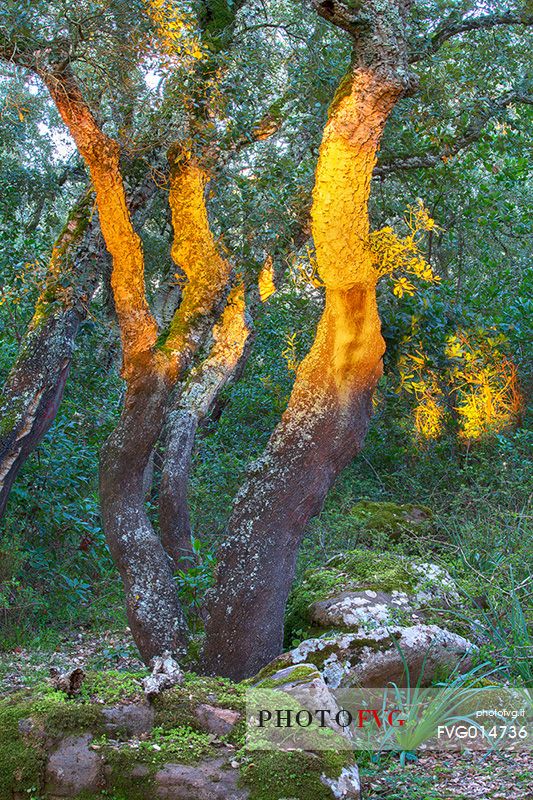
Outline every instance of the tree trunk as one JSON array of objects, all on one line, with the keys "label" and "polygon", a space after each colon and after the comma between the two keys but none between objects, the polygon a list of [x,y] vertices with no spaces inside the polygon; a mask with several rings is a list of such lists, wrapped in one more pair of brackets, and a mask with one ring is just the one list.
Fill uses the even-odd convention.
[{"label": "tree trunk", "polygon": [[171,559],[175,570],[185,571],[192,566],[192,532],[188,500],[188,488],[191,460],[199,418],[195,411],[179,407],[168,414],[165,454],[159,493],[159,522],[163,546]]},{"label": "tree trunk", "polygon": [[325,307],[312,348],[300,366],[288,406],[263,455],[250,469],[250,476],[236,498],[226,543],[221,548],[215,588],[208,600],[205,657],[208,671],[238,679],[255,674],[263,665],[278,655],[282,648],[284,610],[294,574],[296,554],[308,520],[320,511],[325,497],[335,478],[361,447],[371,418],[372,396],[381,373],[384,348],[376,302],[374,261],[368,246],[369,223],[367,209],[371,177],[384,124],[403,88],[402,83],[370,68],[356,68],[344,82],[331,109],[320,152],[313,197],[312,224],[319,274],[326,287]]},{"label": "tree trunk", "polygon": [[176,569],[187,570],[191,565],[192,550],[191,543],[191,528],[187,495],[190,465],[196,432],[199,424],[209,416],[223,389],[237,379],[246,361],[249,350],[251,323],[245,308],[244,285],[235,286],[228,298],[226,307],[219,322],[213,329],[213,344],[208,357],[192,373],[177,401],[176,407],[169,416],[165,455],[160,490],[159,520],[163,545],[173,561]]},{"label": "tree trunk", "polygon": [[[100,492],[103,523],[110,549],[124,584],[128,617],[134,638],[145,663],[166,651],[181,656],[186,649],[188,634],[173,575],[179,549],[172,537],[170,523],[161,539],[154,530],[145,510],[144,479],[146,468],[162,430],[174,385],[189,366],[194,355],[201,346],[219,313],[232,268],[218,253],[208,224],[204,194],[207,176],[196,161],[183,162],[178,151],[170,154],[171,168],[169,199],[175,235],[172,253],[175,262],[187,278],[180,305],[173,319],[166,337],[158,347],[151,347],[142,354],[137,351],[126,372],[128,387],[124,407],[118,426],[101,449]],[[131,334],[129,327],[121,327],[123,338]],[[113,285],[117,303],[115,288],[123,280],[118,276]],[[120,262],[114,261],[114,269],[120,270]]]},{"label": "tree trunk", "polygon": [[[54,245],[48,271],[46,284],[37,303],[33,318],[22,342],[20,353],[7,378],[0,397],[0,518],[4,512],[13,482],[29,455],[38,445],[53,423],[61,401],[70,366],[75,338],[80,324],[86,317],[88,304],[98,282],[103,251],[97,220],[89,221],[92,203],[92,193],[85,193],[75,206],[64,229]],[[68,281],[68,289],[59,283]]]},{"label": "tree trunk", "polygon": [[145,662],[167,650],[179,655],[185,649],[187,637],[186,624],[180,607],[169,558],[153,528],[144,507],[144,476],[154,447],[160,435],[172,387],[187,368],[221,310],[232,267],[218,253],[208,224],[204,193],[208,175],[198,162],[177,147],[168,154],[171,163],[169,200],[174,230],[173,258],[187,278],[180,305],[162,342],[157,339],[157,325],[146,299],[142,243],[132,224],[121,172],[119,145],[102,131],[84,99],[70,66],[63,63],[37,67],[90,172],[96,195],[102,233],[113,263],[111,283],[123,350],[123,376],[127,383],[125,402],[119,425],[102,447],[100,478],[102,519],[109,547],[124,583],[127,611],[133,635]]},{"label": "tree trunk", "polygon": [[[19,355],[9,374],[0,396],[0,519],[4,512],[10,491],[17,475],[28,457],[36,448],[53,423],[60,405],[70,368],[75,339],[81,322],[86,318],[90,301],[104,274],[108,258],[102,238],[97,214],[92,217],[94,197],[93,191],[84,193],[75,205],[64,228],[53,247],[45,284],[37,303],[33,318],[23,339]],[[136,219],[144,212],[155,194],[157,188],[149,172],[134,189],[130,198],[129,209]]]},{"label": "tree trunk", "polygon": [[187,626],[180,606],[172,572],[172,564],[146,513],[144,483],[145,470],[160,434],[171,388],[166,366],[162,363],[158,370],[156,361],[148,364],[137,381],[129,384],[120,421],[102,449],[100,469],[100,494],[103,525],[112,556],[123,580],[128,618],[135,641],[145,662],[167,650],[177,655],[184,654],[187,642]]}]

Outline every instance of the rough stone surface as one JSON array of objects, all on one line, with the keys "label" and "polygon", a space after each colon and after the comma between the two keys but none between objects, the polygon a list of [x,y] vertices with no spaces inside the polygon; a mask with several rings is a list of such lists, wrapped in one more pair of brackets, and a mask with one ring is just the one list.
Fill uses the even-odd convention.
[{"label": "rough stone surface", "polygon": [[155,714],[151,706],[146,703],[140,704],[123,704],[102,709],[102,715],[105,721],[105,728],[110,733],[114,733],[123,731],[131,737],[138,737],[151,731],[153,727]]},{"label": "rough stone surface", "polygon": [[151,773],[149,767],[143,764],[137,764],[131,769],[130,773],[130,777],[134,779],[145,778]]},{"label": "rough stone surface", "polygon": [[360,800],[361,796],[361,785],[357,764],[343,769],[340,775],[337,779],[333,779],[323,776],[321,780],[327,786],[331,789],[333,797],[339,799],[346,799],[353,798],[356,800]]},{"label": "rough stone surface", "polygon": [[346,628],[373,627],[398,624],[408,614],[413,621],[423,621],[420,612],[416,612],[409,596],[405,592],[393,590],[389,593],[369,589],[356,592],[343,592],[336,596],[323,601],[314,602],[310,607],[309,614],[311,623],[325,628],[338,627]]},{"label": "rough stone surface", "polygon": [[200,704],[196,709],[195,714],[202,728],[215,735],[222,736],[229,735],[241,717],[239,713],[230,709],[221,708],[206,704]]},{"label": "rough stone surface", "polygon": [[[311,661],[318,664],[325,682],[332,688],[356,686],[373,687],[382,687],[393,681],[399,685],[407,685],[402,655],[408,664],[411,685],[417,682],[423,669],[422,686],[428,686],[445,671],[454,669],[459,665],[460,670],[465,672],[472,666],[468,653],[474,649],[473,644],[463,637],[435,625],[416,625],[407,627],[378,628],[372,632],[362,631],[334,635],[330,637],[306,640],[287,654],[289,661],[295,664]],[[286,664],[287,657],[282,657]]]},{"label": "rough stone surface", "polygon": [[98,753],[90,749],[89,745],[93,738],[91,734],[68,737],[62,740],[56,750],[50,755],[46,769],[45,783],[47,794],[59,797],[70,797],[75,796],[82,792],[96,792],[105,788],[104,767],[102,758]]},{"label": "rough stone surface", "polygon": [[[273,687],[278,691],[283,691],[295,699],[300,706],[314,713],[316,709],[325,709],[330,713],[326,718],[327,726],[337,733],[345,737],[350,735],[347,730],[335,722],[335,718],[340,709],[328,686],[317,668],[314,664],[299,663],[299,664],[282,667],[264,680],[257,683],[257,687]],[[302,675],[303,668],[308,670],[308,674]]]},{"label": "rough stone surface", "polygon": [[150,663],[151,669],[151,674],[142,681],[144,692],[149,699],[170,688],[175,685],[182,685],[184,678],[178,663],[172,657],[170,653],[166,652],[162,656],[154,657]]},{"label": "rough stone surface", "polygon": [[287,638],[310,638],[317,635],[317,628],[325,630],[371,631],[384,626],[398,626],[407,627],[420,623],[430,624],[440,620],[447,609],[458,605],[460,598],[455,583],[447,571],[438,565],[418,561],[388,552],[379,557],[367,550],[358,549],[346,552],[333,557],[321,568],[308,571],[299,585],[294,587],[287,606]]},{"label": "rough stone surface", "polygon": [[225,758],[202,762],[194,766],[190,766],[179,764],[167,764],[155,774],[156,796],[162,800],[246,800],[249,796],[249,792],[245,789],[238,787],[239,770],[232,768]]}]

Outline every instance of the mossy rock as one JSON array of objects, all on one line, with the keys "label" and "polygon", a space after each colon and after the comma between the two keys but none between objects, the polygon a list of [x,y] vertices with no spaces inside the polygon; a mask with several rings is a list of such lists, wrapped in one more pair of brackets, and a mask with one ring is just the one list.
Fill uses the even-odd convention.
[{"label": "mossy rock", "polygon": [[245,685],[236,684],[225,678],[217,677],[198,676],[192,673],[187,673],[183,684],[175,686],[155,698],[153,702],[156,726],[170,728],[181,725],[188,725],[200,731],[203,730],[195,715],[195,710],[199,704],[207,704],[229,709],[243,713],[245,704]]},{"label": "mossy rock", "polygon": [[241,768],[241,782],[250,792],[250,800],[283,800],[283,798],[297,798],[297,800],[330,800],[333,796],[331,788],[321,781],[322,776],[329,778],[337,778],[345,767],[353,763],[353,753],[340,751],[323,751],[319,753],[294,750],[296,751],[258,751],[247,755]]},{"label": "mossy rock", "polygon": [[304,664],[293,667],[289,665],[290,675],[282,675],[281,672],[286,672],[286,668],[282,666],[280,668],[279,660],[275,660],[267,665],[249,682],[255,687],[260,687],[264,689],[272,689],[291,684],[300,683],[305,684],[316,678],[321,678],[320,674],[316,668],[308,664]]},{"label": "mossy rock", "polygon": [[30,794],[39,790],[46,757],[46,745],[62,737],[82,732],[103,733],[103,721],[100,707],[81,701],[68,699],[63,693],[55,691],[45,684],[40,684],[33,689],[15,693],[0,700],[0,800],[12,800],[14,792]]},{"label": "mossy rock", "polygon": [[307,571],[301,582],[294,587],[289,597],[285,625],[286,646],[290,647],[305,638],[323,635],[325,627],[312,624],[311,608],[315,603],[339,596],[345,593],[367,591],[378,593],[400,593],[405,597],[413,598],[414,607],[419,608],[430,604],[432,595],[438,596],[441,605],[447,594],[455,598],[456,590],[450,576],[441,568],[392,553],[380,553],[360,549],[333,556],[323,567]]},{"label": "mossy rock", "polygon": [[[13,792],[40,795],[47,755],[62,739],[80,734],[90,734],[94,737],[93,744],[105,759],[108,769],[108,785],[129,800],[148,797],[155,771],[167,762],[191,764],[216,755],[212,735],[203,730],[194,713],[199,703],[209,703],[242,712],[244,708],[244,688],[225,679],[187,674],[183,686],[177,686],[158,697],[154,704],[154,726],[152,731],[134,744],[125,737],[109,734],[105,710],[121,703],[131,704],[146,703],[141,683],[142,673],[104,671],[88,673],[78,696],[70,699],[62,692],[53,690],[47,682],[0,699],[0,800],[12,800]],[[241,747],[244,733],[244,718],[226,738]]]},{"label": "mossy rock", "polygon": [[[75,800],[94,800],[106,798],[117,800],[148,800],[158,794],[158,774],[169,765],[187,765],[201,773],[205,764],[227,760],[220,769],[228,769],[236,751],[226,746],[231,741],[238,749],[238,759],[242,765],[241,784],[252,800],[275,800],[289,795],[304,800],[331,800],[332,791],[324,779],[336,780],[346,766],[352,764],[353,754],[349,752],[253,752],[244,750],[244,720],[230,736],[219,739],[196,728],[194,709],[198,703],[210,703],[243,712],[246,685],[232,683],[226,679],[186,675],[184,683],[164,693],[155,700],[155,727],[146,735],[123,741],[110,737],[105,727],[105,710],[117,702],[135,704],[139,699],[139,673],[103,673],[89,674],[81,696],[72,699],[43,683],[0,700],[0,800],[12,800],[13,796],[46,797],[45,776],[50,755],[63,743],[80,736],[89,742],[88,747],[99,755],[105,768],[105,787],[99,792],[83,792]],[[293,678],[304,680],[317,673],[314,669],[300,665],[293,670]]]},{"label": "mossy rock", "polygon": [[432,513],[430,509],[424,506],[409,504],[398,504],[391,502],[380,502],[363,500],[353,505],[348,514],[349,520],[354,522],[357,527],[366,530],[385,534],[393,541],[397,541],[404,534],[413,534],[420,535],[428,531],[431,527]]}]

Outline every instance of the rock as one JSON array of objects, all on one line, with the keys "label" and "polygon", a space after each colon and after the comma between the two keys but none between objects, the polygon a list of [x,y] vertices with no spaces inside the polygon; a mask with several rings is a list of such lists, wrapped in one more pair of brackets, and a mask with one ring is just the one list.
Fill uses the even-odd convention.
[{"label": "rock", "polygon": [[394,590],[389,593],[371,590],[365,590],[358,592],[343,592],[332,598],[314,603],[309,607],[309,615],[311,623],[326,628],[357,628],[364,626],[372,628],[378,626],[398,624],[408,613],[412,618],[422,620],[422,616],[416,613],[409,596],[404,592]]},{"label": "rock", "polygon": [[459,665],[462,673],[472,668],[468,653],[475,649],[471,642],[463,637],[435,625],[418,625],[407,627],[378,628],[370,632],[363,630],[307,640],[277,660],[281,663],[296,663],[312,661],[317,664],[326,684],[332,688],[360,686],[369,688],[385,686],[392,681],[403,687],[407,682],[401,654],[409,667],[409,679],[412,686],[417,682],[423,669],[421,686],[427,686]]},{"label": "rock", "polygon": [[226,759],[222,758],[202,762],[193,766],[178,764],[167,764],[155,774],[156,796],[162,800],[246,800],[249,796],[249,792],[245,789],[238,787],[239,772],[230,768]]},{"label": "rock", "polygon": [[301,583],[294,588],[289,599],[286,620],[287,638],[289,643],[295,638],[309,638],[316,635],[317,629],[372,630],[385,625],[410,626],[415,622],[429,622],[432,610],[445,608],[458,603],[459,597],[454,581],[446,571],[437,565],[417,561],[391,553],[378,554],[365,550],[353,550],[330,559],[322,568],[308,571]]},{"label": "rock", "polygon": [[69,696],[73,696],[79,693],[86,673],[79,667],[75,668],[61,674],[54,666],[50,670],[50,683],[54,689],[65,692]]},{"label": "rock", "polygon": [[273,689],[285,692],[295,699],[299,706],[308,710],[313,713],[318,709],[325,710],[330,713],[324,717],[327,727],[344,737],[349,737],[348,731],[336,722],[335,717],[340,713],[340,708],[318,669],[313,663],[298,663],[297,665],[281,666],[278,670],[274,669],[267,677],[263,677],[261,672],[254,683],[255,688]]},{"label": "rock", "polygon": [[356,764],[344,768],[337,779],[333,779],[322,776],[321,780],[324,785],[328,786],[331,790],[334,798],[353,798],[356,800],[360,800],[361,796],[361,786],[358,768]]},{"label": "rock", "polygon": [[89,745],[93,738],[90,733],[78,736],[71,736],[62,740],[57,748],[50,756],[46,766],[45,781],[47,795],[54,795],[60,797],[76,796],[83,792],[97,792],[105,787],[104,768],[102,757],[96,752],[90,749]]},{"label": "rock", "polygon": [[404,534],[413,534],[418,535],[429,529],[432,516],[431,511],[427,507],[410,504],[399,504],[385,501],[379,502],[363,500],[351,507],[347,515],[347,524],[352,523],[354,528],[369,531],[373,531],[386,534],[392,541],[396,541]]},{"label": "rock", "polygon": [[146,703],[136,703],[134,704],[123,704],[115,706],[102,708],[102,713],[105,723],[106,730],[110,733],[115,733],[123,731],[131,737],[138,737],[151,731],[153,727],[155,715],[151,706]]},{"label": "rock", "polygon": [[211,733],[218,736],[224,736],[230,734],[241,717],[239,713],[230,709],[221,708],[206,704],[200,704],[196,709],[195,714],[202,728]]},{"label": "rock", "polygon": [[159,694],[163,691],[170,688],[175,685],[181,685],[184,679],[178,663],[174,660],[169,652],[165,652],[163,655],[153,658],[150,664],[152,672],[148,677],[144,678],[142,682],[145,694],[149,699]]},{"label": "rock", "polygon": [[427,686],[460,664],[461,671],[467,671],[472,664],[465,655],[475,647],[465,638],[432,623],[438,608],[440,622],[442,609],[460,601],[457,589],[450,575],[441,567],[388,553],[378,555],[372,551],[354,550],[330,559],[323,568],[308,572],[300,585],[291,593],[288,621],[309,635],[278,664],[317,663],[327,685],[333,688],[361,685],[369,688],[385,686],[391,681],[405,686],[406,678],[402,656],[407,660],[410,684],[416,683],[423,669],[422,685]]},{"label": "rock", "polygon": [[300,686],[308,686],[317,678],[321,678],[320,674],[315,665],[311,663],[301,663],[296,666],[290,663],[286,667],[282,664],[278,666],[278,659],[260,671],[253,681],[253,687],[258,688],[288,690]]}]

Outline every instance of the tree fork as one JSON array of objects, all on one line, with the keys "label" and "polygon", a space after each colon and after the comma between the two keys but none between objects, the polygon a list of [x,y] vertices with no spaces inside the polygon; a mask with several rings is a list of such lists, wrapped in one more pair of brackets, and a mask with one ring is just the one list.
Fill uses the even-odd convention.
[{"label": "tree fork", "polygon": [[123,347],[123,376],[127,382],[125,405],[118,425],[101,450],[100,489],[102,517],[107,540],[124,584],[128,617],[134,638],[146,663],[154,656],[168,650],[178,655],[184,652],[187,641],[187,627],[179,602],[170,560],[146,513],[143,479],[153,449],[160,435],[173,386],[187,368],[219,314],[229,283],[231,266],[218,255],[208,224],[204,192],[208,174],[195,160],[184,158],[180,147],[170,150],[170,202],[174,232],[172,255],[187,277],[180,304],[164,341],[157,342],[157,326],[146,299],[144,279],[144,258],[140,239],[132,225],[120,169],[118,144],[103,133],[84,99],[68,63],[49,69],[37,68],[90,171],[96,195],[102,232],[113,262],[111,282]]}]

